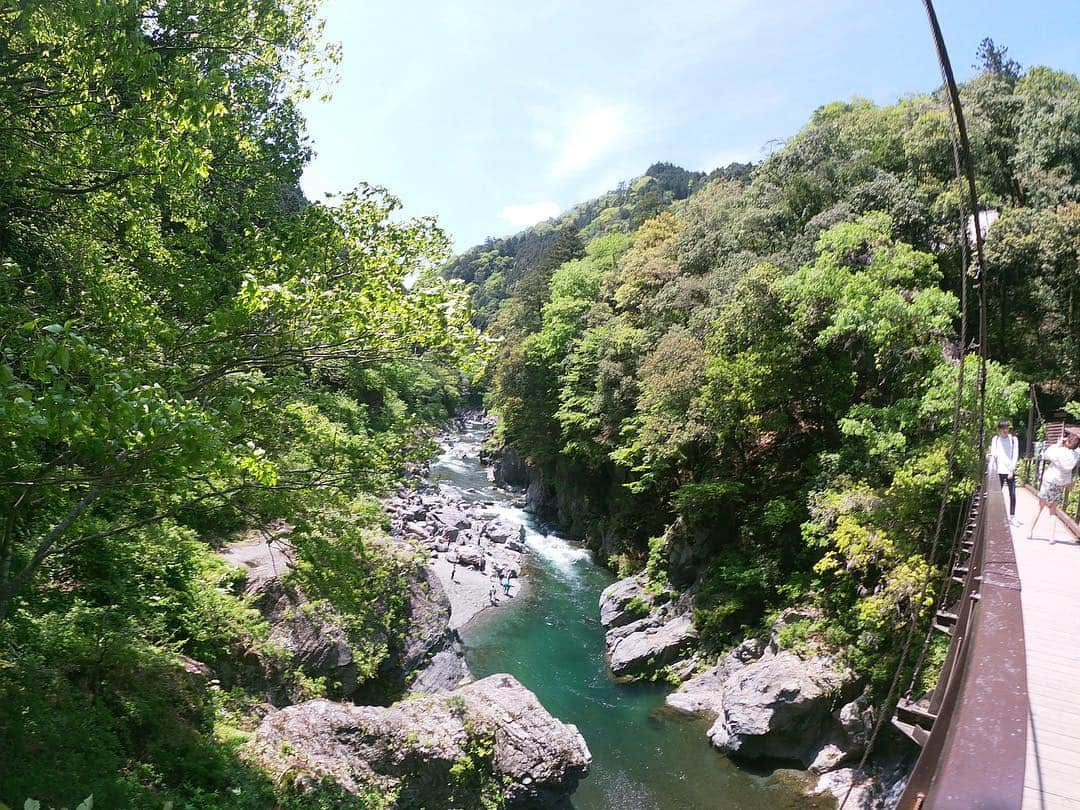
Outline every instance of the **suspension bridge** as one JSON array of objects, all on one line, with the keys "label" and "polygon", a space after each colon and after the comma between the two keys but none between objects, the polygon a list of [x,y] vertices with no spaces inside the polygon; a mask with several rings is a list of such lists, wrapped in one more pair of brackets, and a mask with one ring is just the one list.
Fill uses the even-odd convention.
[{"label": "suspension bridge", "polygon": [[[983,244],[985,212],[979,205],[973,160],[958,89],[932,0],[923,0],[938,56],[950,113],[952,149],[963,223],[960,229],[961,352],[974,348],[979,360],[977,411],[963,411],[964,363],[959,364],[948,471],[928,557],[935,561],[948,554],[931,619],[907,692],[893,704],[916,635],[924,602],[931,592],[929,579],[913,605],[913,614],[884,707],[859,766],[864,766],[886,717],[921,749],[898,805],[899,810],[1066,810],[1080,807],[1080,526],[1062,509],[1051,507],[1052,517],[1041,516],[1037,494],[1030,488],[1018,486],[1015,516],[1010,517],[997,476],[989,471],[958,517],[950,551],[941,544],[951,481],[964,465],[961,457],[981,458],[986,449],[987,271]],[[927,694],[914,694],[935,634],[948,636],[948,646],[935,687]],[[978,320],[971,348],[968,343],[968,285],[974,287]],[[977,428],[972,447],[962,448],[958,440],[962,422],[974,419]],[[1030,460],[1037,395],[1032,387],[1032,410],[1029,414],[1026,448]],[[1066,426],[1044,423],[1046,440],[1052,443]]]},{"label": "suspension bridge", "polygon": [[1018,487],[1015,520],[1010,524],[1006,503],[993,475],[972,500],[949,577],[959,588],[956,600],[936,613],[933,630],[950,636],[949,650],[935,691],[918,701],[900,700],[892,723],[923,748],[898,807],[908,810],[931,808],[1022,808],[1026,810],[1080,809],[1080,615],[1080,529],[1065,512],[1058,510],[1052,522],[1044,512],[1030,537],[1040,503],[1031,489]]}]

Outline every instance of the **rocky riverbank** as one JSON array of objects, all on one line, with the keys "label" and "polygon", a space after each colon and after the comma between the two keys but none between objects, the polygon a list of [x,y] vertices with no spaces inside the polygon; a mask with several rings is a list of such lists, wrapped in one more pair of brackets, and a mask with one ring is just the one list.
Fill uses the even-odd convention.
[{"label": "rocky riverbank", "polygon": [[[471,492],[429,480],[416,470],[414,480],[383,501],[393,526],[380,551],[396,556],[403,575],[406,627],[400,637],[386,638],[389,654],[375,677],[361,680],[342,618],[322,602],[312,602],[289,575],[295,557],[289,537],[292,527],[283,522],[231,543],[221,551],[226,562],[244,571],[244,589],[269,626],[267,651],[238,651],[234,666],[225,673],[197,670],[201,677],[244,685],[265,695],[254,753],[280,780],[303,792],[316,792],[333,802],[378,796],[381,808],[479,806],[485,801],[508,807],[545,807],[560,805],[587,773],[591,757],[582,735],[546,712],[534,695],[509,675],[499,674],[474,682],[456,630],[478,612],[523,595],[524,528],[500,515],[495,503]],[[452,463],[463,450],[444,437],[438,464]],[[325,682],[328,699],[305,700],[305,684]],[[500,585],[509,580],[509,595]]]},{"label": "rocky riverbank", "polygon": [[[525,585],[521,564],[528,550],[524,542],[524,528],[499,516],[492,502],[470,501],[457,496],[452,489],[423,482],[414,489],[401,489],[385,506],[392,517],[394,534],[411,544],[427,557],[429,567],[438,578],[449,598],[451,609],[449,624],[452,629],[458,629],[479,612],[520,594]],[[505,594],[501,584],[508,578],[511,584],[510,597]],[[494,601],[488,598],[493,584],[496,590]]]},{"label": "rocky riverbank", "polygon": [[[452,630],[458,629],[480,612],[522,596],[527,585],[523,569],[523,561],[528,552],[524,527],[500,514],[496,501],[482,498],[483,492],[431,481],[418,475],[411,486],[402,486],[384,504],[391,517],[393,535],[410,544],[427,558],[429,568],[439,580],[452,605],[449,625]],[[450,465],[464,461],[466,454],[477,452],[472,447],[456,444],[451,438],[464,427],[465,419],[455,420],[450,432],[438,437],[441,453],[436,463]],[[490,429],[491,422],[472,416],[474,421],[481,422]],[[509,580],[511,586],[507,594],[502,583]],[[495,585],[495,596],[491,599],[491,587]]]},{"label": "rocky riverbank", "polygon": [[841,797],[855,784],[848,806],[865,810],[890,807],[902,786],[906,771],[902,757],[890,757],[863,775],[850,766],[864,751],[876,717],[858,678],[826,652],[782,649],[780,639],[784,626],[810,618],[804,613],[790,610],[778,619],[768,638],[748,638],[720,658],[709,661],[697,647],[689,594],[646,587],[642,574],[615,582],[601,594],[600,621],[607,630],[605,639],[609,669],[617,677],[628,679],[664,679],[680,685],[664,701],[670,710],[709,718],[708,739],[715,748],[738,760],[762,763],[793,762],[819,776],[815,791]]}]

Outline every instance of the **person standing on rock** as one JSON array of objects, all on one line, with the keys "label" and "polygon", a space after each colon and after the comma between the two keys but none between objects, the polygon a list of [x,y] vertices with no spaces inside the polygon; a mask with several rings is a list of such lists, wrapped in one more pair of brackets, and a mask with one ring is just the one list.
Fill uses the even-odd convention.
[{"label": "person standing on rock", "polygon": [[456,581],[456,570],[457,564],[455,561],[452,565],[450,577],[451,581]]},{"label": "person standing on rock", "polygon": [[496,586],[493,580],[489,589],[489,600],[491,605],[497,605],[497,595]]},{"label": "person standing on rock", "polygon": [[509,597],[509,593],[511,585],[510,580],[508,575],[502,585],[505,595]]}]

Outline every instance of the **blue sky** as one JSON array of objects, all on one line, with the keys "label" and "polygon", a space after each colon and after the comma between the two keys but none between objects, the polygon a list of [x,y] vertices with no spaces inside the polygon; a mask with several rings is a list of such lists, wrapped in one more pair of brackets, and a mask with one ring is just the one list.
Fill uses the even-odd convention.
[{"label": "blue sky", "polygon": [[[605,0],[328,1],[323,8],[327,39],[342,44],[343,58],[330,101],[306,103],[304,110],[316,156],[302,178],[304,190],[313,200],[352,188],[359,180],[384,185],[403,200],[407,215],[436,214],[459,252],[489,236],[508,235],[617,185],[661,159],[704,171],[734,160],[759,160],[776,142],[793,134],[821,104],[858,95],[888,104],[906,93],[930,90],[940,82],[937,64],[920,0],[734,0],[646,2]],[[936,4],[958,78],[969,76],[977,44],[989,35],[1024,65],[1043,64],[1080,73],[1080,1],[939,0]]]}]

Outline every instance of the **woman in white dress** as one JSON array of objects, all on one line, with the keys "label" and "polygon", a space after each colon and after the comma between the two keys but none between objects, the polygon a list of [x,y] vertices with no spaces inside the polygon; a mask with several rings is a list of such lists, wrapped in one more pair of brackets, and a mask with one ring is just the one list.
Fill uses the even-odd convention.
[{"label": "woman in white dress", "polygon": [[[1032,523],[1028,538],[1032,538],[1036,525],[1044,510],[1051,506],[1062,507],[1066,490],[1072,485],[1075,470],[1080,462],[1080,453],[1077,449],[1080,445],[1080,432],[1071,429],[1066,431],[1059,443],[1046,449],[1043,454],[1045,464],[1042,483],[1039,493],[1040,507],[1035,519]],[[1049,542],[1055,544],[1055,516],[1050,508],[1051,530]]]}]

